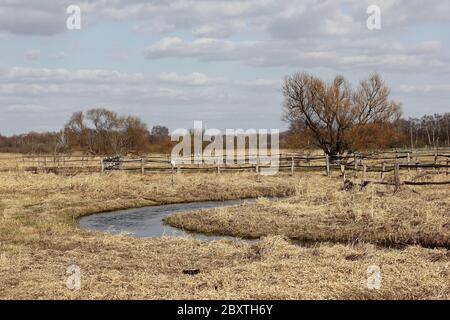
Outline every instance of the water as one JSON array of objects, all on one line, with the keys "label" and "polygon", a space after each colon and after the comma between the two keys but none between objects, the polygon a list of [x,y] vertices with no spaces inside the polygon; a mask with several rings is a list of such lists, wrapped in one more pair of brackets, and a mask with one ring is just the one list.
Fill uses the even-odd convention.
[{"label": "water", "polygon": [[237,205],[245,203],[251,203],[257,201],[254,199],[241,199],[237,200],[213,201],[197,202],[154,206],[116,211],[96,214],[83,217],[79,220],[80,227],[89,230],[113,233],[123,233],[139,237],[181,236],[192,236],[197,239],[206,240],[231,239],[235,240],[239,238],[227,236],[206,235],[197,233],[187,232],[163,223],[163,219],[171,214],[201,209],[206,209]]}]

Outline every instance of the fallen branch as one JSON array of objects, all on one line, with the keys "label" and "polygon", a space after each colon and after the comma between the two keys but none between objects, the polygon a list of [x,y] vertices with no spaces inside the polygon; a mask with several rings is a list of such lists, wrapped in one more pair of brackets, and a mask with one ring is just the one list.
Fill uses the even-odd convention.
[{"label": "fallen branch", "polygon": [[442,181],[428,182],[424,182],[408,181],[404,181],[403,184],[408,185],[443,185],[450,184],[450,181]]}]

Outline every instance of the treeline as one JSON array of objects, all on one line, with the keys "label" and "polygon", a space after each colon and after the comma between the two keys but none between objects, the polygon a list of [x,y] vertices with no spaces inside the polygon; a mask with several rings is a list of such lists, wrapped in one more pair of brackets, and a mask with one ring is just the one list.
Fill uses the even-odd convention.
[{"label": "treeline", "polygon": [[402,120],[400,123],[402,133],[403,131],[405,143],[413,147],[431,147],[450,146],[450,113],[441,114],[426,115],[421,118],[411,118],[407,120]]},{"label": "treeline", "polygon": [[102,108],[94,108],[84,112],[74,112],[61,131],[40,133],[33,132],[7,137],[0,135],[0,152],[27,153],[49,153],[53,154],[62,153],[105,154],[139,154],[153,152],[163,153],[170,152],[172,145],[167,127],[158,125],[149,130],[146,125],[140,118],[132,116],[121,116],[110,110]]},{"label": "treeline", "polygon": [[[393,123],[377,123],[366,125],[354,137],[354,150],[374,150],[398,148],[408,149],[417,148],[426,148],[433,149],[446,147],[450,147],[450,113],[443,114],[425,115],[419,118],[400,119]],[[280,145],[285,148],[291,148],[310,149],[317,148],[310,131],[302,128],[292,128],[281,135],[281,140]]]},{"label": "treeline", "polygon": [[[97,108],[82,112],[73,113],[63,129],[57,132],[47,132],[41,133],[33,132],[7,137],[0,135],[0,152],[23,153],[40,153],[53,154],[62,153],[103,154],[132,154],[157,153],[170,153],[175,142],[171,142],[168,127],[157,125],[149,129],[140,118],[131,116],[121,116],[114,112],[106,109]],[[353,134],[351,130],[348,134],[353,135],[352,143],[355,150],[362,150],[396,148],[425,148],[450,147],[450,113],[427,115],[419,118],[400,119],[391,123],[371,123],[358,128]],[[317,148],[314,138],[310,130],[301,126],[292,126],[289,130],[280,134],[280,147],[284,149],[310,149]]]}]

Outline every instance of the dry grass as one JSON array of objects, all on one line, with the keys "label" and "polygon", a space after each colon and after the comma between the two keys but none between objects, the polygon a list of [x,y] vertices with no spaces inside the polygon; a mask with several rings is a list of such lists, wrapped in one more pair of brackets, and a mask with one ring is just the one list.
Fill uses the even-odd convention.
[{"label": "dry grass", "polygon": [[[94,212],[163,203],[292,194],[297,185],[297,197],[282,205],[288,209],[301,199],[315,180],[296,177],[259,177],[253,174],[207,174],[194,176],[184,175],[176,176],[175,185],[171,186],[170,175],[149,175],[144,177],[127,173],[79,175],[72,177],[57,176],[52,174],[0,173],[0,299],[44,298],[57,299],[141,298],[162,299],[172,298],[299,299],[313,298],[326,299],[375,299],[379,298],[450,299],[449,252],[444,249],[427,249],[411,246],[403,250],[380,249],[371,245],[360,244],[353,246],[322,244],[308,248],[296,246],[280,236],[269,237],[257,244],[251,245],[229,241],[202,242],[188,238],[141,238],[90,232],[76,228],[75,218]],[[66,288],[66,268],[74,263],[81,268],[81,290],[73,291]],[[380,290],[367,290],[367,266],[374,264],[382,268],[382,286]],[[326,189],[316,200],[315,209],[320,203],[326,207],[328,194]],[[183,274],[183,269],[199,269],[200,273],[194,276]],[[256,205],[266,209],[279,205],[262,201]],[[437,196],[435,203],[448,201]],[[236,216],[230,214],[230,224]]]},{"label": "dry grass", "polygon": [[350,191],[342,191],[340,180],[323,177],[318,174],[305,174],[299,178],[296,196],[280,202],[260,201],[255,204],[250,204],[237,207],[202,210],[190,213],[181,213],[170,216],[165,220],[171,225],[193,231],[236,236],[247,238],[256,238],[269,235],[281,235],[301,241],[322,241],[350,243],[361,241],[384,245],[397,245],[416,244],[428,247],[443,247],[450,248],[450,188],[446,186],[403,187],[400,192],[394,193],[391,187],[369,185],[362,189],[357,187]]}]

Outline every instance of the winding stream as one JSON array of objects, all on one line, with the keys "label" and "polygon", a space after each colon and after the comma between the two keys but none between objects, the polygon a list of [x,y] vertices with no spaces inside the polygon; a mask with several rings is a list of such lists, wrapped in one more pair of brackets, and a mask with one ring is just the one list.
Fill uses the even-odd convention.
[{"label": "winding stream", "polygon": [[237,200],[215,201],[196,202],[153,206],[141,208],[129,209],[90,215],[79,219],[79,224],[81,228],[95,231],[99,231],[113,233],[123,233],[139,237],[181,236],[192,236],[197,239],[206,240],[233,239],[235,240],[240,238],[225,236],[218,236],[187,232],[163,223],[163,219],[169,215],[174,213],[185,212],[201,209],[206,209],[237,205],[245,203],[253,203],[257,199],[239,199]]}]

